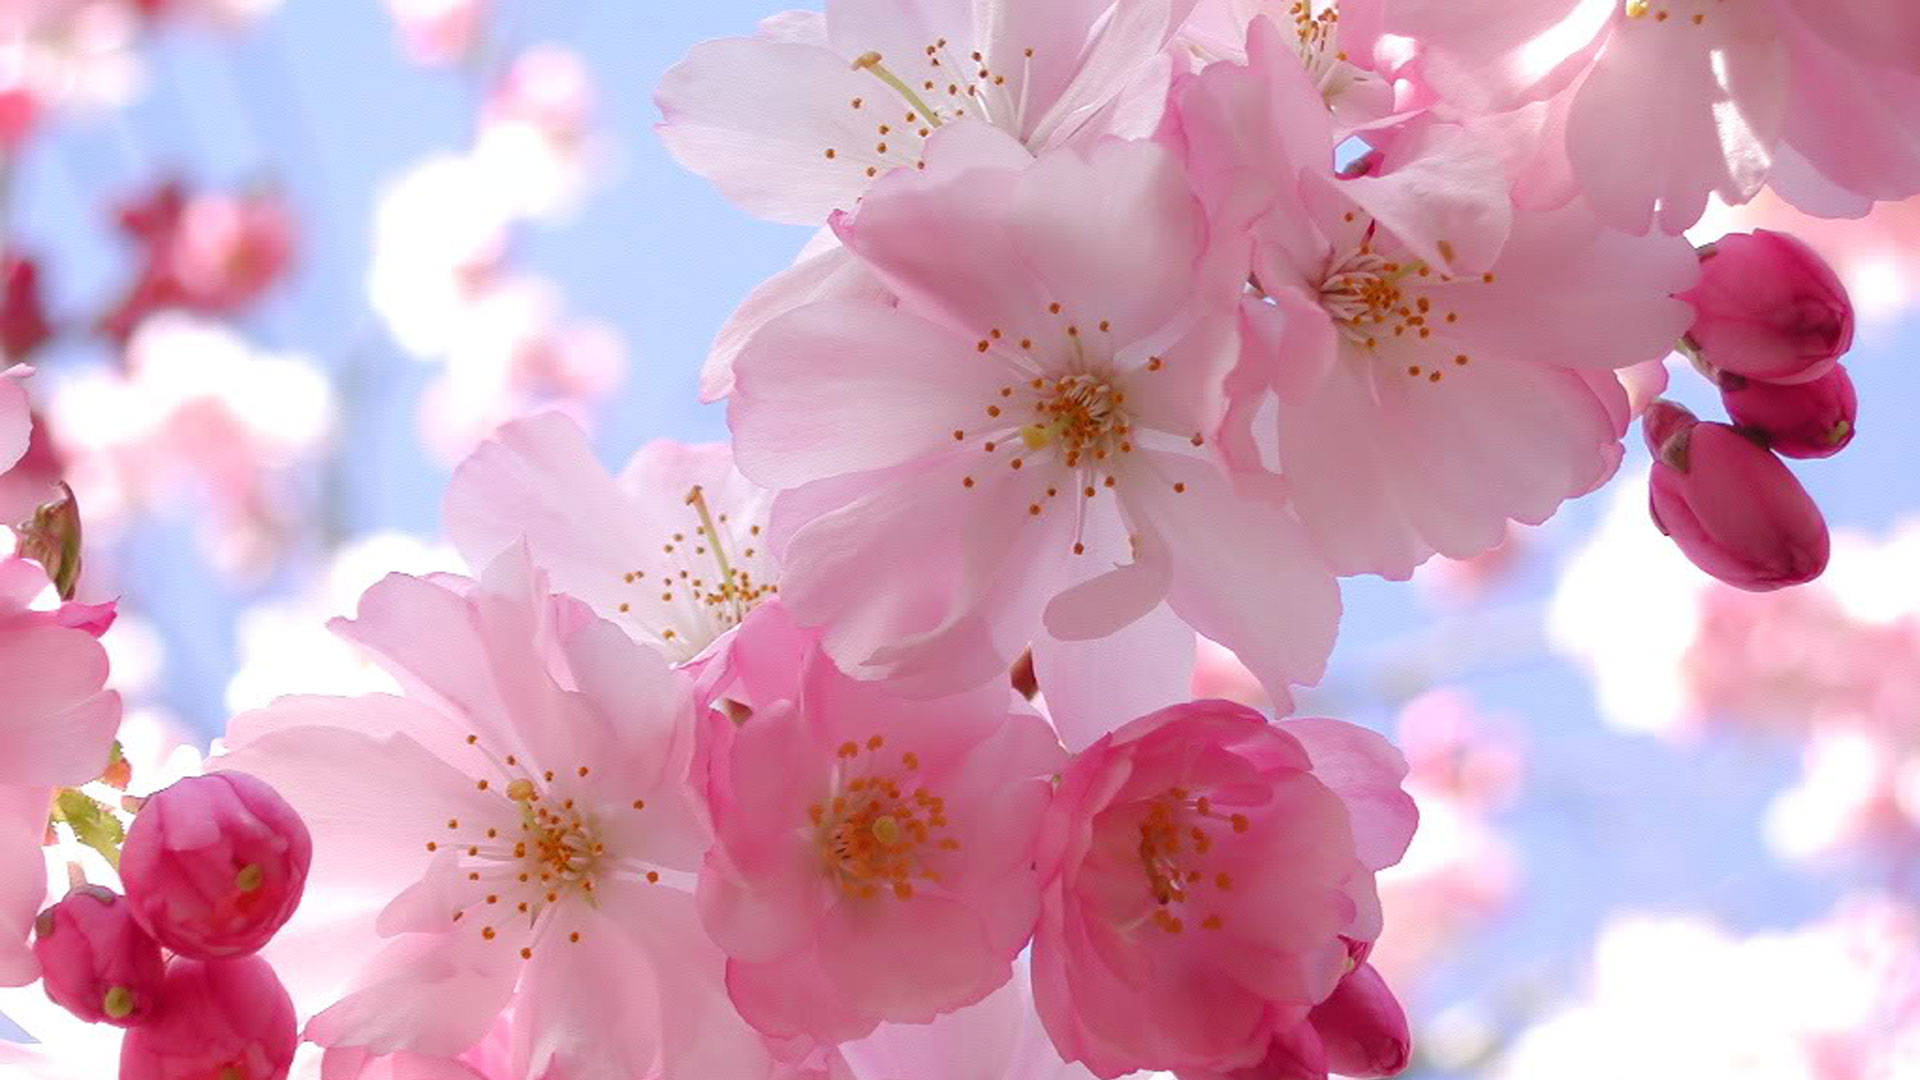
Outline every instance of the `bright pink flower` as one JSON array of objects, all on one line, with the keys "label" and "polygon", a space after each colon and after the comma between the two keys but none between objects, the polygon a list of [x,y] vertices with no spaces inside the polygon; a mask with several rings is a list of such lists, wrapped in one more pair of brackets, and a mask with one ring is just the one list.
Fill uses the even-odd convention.
[{"label": "bright pink flower", "polygon": [[41,297],[38,262],[10,252],[0,257],[0,365],[24,362],[53,335]]},{"label": "bright pink flower", "polygon": [[134,915],[158,941],[174,952],[206,961],[258,952],[291,917],[301,901],[312,856],[312,839],[299,814],[267,783],[243,773],[229,772],[183,779],[146,799],[128,831],[119,868]]},{"label": "bright pink flower", "polygon": [[1360,947],[1349,972],[1341,978],[1332,995],[1311,1010],[1306,1019],[1276,1036],[1264,1059],[1252,1066],[1219,1073],[1207,1070],[1182,1070],[1179,1080],[1326,1080],[1330,1072],[1353,1078],[1391,1076],[1406,1068],[1412,1044],[1405,1012],[1379,973],[1364,959],[1366,948]]},{"label": "bright pink flower", "polygon": [[771,495],[738,475],[727,445],[689,445],[663,440],[647,444],[616,479],[597,461],[580,428],[565,416],[549,413],[514,421],[501,428],[457,469],[446,496],[447,533],[471,566],[483,566],[521,542],[557,590],[586,602],[594,611],[677,664],[708,655],[756,605],[777,591],[780,576],[765,533]]},{"label": "bright pink flower", "polygon": [[1700,283],[1679,297],[1695,309],[1694,321],[1686,336],[1690,345],[1710,369],[1769,382],[1789,384],[1813,381],[1830,372],[1852,345],[1855,317],[1844,285],[1816,252],[1792,235],[1764,230],[1726,236],[1702,250]]},{"label": "bright pink flower", "polygon": [[1336,720],[1294,720],[1275,725],[1240,705],[1205,700],[1167,709],[1129,724],[1079,755],[1063,778],[1048,817],[1040,864],[1049,881],[1034,950],[1035,991],[1041,1015],[1061,1054],[1108,1079],[1138,1068],[1231,1072],[1261,1063],[1277,1038],[1290,1034],[1334,994],[1357,946],[1374,940],[1381,926],[1373,872],[1398,860],[1413,831],[1416,810],[1399,786],[1406,765],[1384,739]]},{"label": "bright pink flower", "polygon": [[1726,424],[1700,423],[1678,406],[1666,401],[1649,410],[1644,429],[1656,459],[1651,476],[1651,510],[1656,525],[1676,542],[1694,564],[1723,582],[1751,591],[1765,591],[1812,581],[1826,568],[1830,544],[1826,520],[1795,477],[1771,452]]},{"label": "bright pink flower", "polygon": [[1825,375],[1810,382],[1784,385],[1740,379],[1737,386],[1726,376],[1722,375],[1722,400],[1734,424],[1763,438],[1770,450],[1790,458],[1826,458],[1848,446],[1856,432],[1857,394],[1845,367],[1837,365]]},{"label": "bright pink flower", "polygon": [[122,896],[100,886],[86,885],[71,890],[64,899],[42,912],[35,921],[34,953],[41,966],[43,988],[51,999],[84,1021],[130,1028],[146,1021],[157,1005],[165,970],[159,946],[140,925]]},{"label": "bright pink flower", "polygon": [[1435,125],[1400,140],[1365,177],[1335,178],[1335,135],[1325,107],[1280,30],[1262,17],[1249,34],[1249,67],[1218,64],[1177,87],[1169,138],[1185,144],[1196,185],[1224,215],[1253,218],[1252,287],[1241,303],[1243,362],[1228,384],[1233,404],[1224,438],[1230,460],[1251,478],[1277,469],[1302,520],[1336,571],[1404,578],[1432,554],[1469,558],[1500,544],[1511,520],[1537,524],[1610,477],[1621,459],[1630,406],[1612,370],[1666,355],[1688,323],[1689,310],[1670,296],[1695,280],[1693,252],[1678,238],[1633,239],[1604,229],[1579,210],[1515,214],[1497,165],[1463,129]]},{"label": "bright pink flower", "polygon": [[327,892],[276,938],[271,954],[297,980],[309,1039],[327,1047],[454,1058],[475,1045],[503,1011],[512,1011],[515,1076],[563,1075],[573,1080],[623,1080],[648,1074],[750,1077],[766,1066],[768,1051],[729,1007],[722,984],[723,958],[701,932],[688,889],[708,836],[688,778],[694,732],[693,688],[657,656],[571,599],[551,596],[518,550],[495,561],[477,582],[391,576],[364,595],[357,620],[337,622],[335,630],[372,652],[408,690],[409,697],[291,698],[233,721],[229,754],[213,764],[267,778],[303,814],[317,839],[311,888]]},{"label": "bright pink flower", "polygon": [[83,784],[100,776],[107,766],[112,740],[122,712],[118,694],[103,689],[108,669],[107,655],[88,628],[103,627],[97,609],[73,603],[45,609],[29,607],[50,587],[44,571],[32,561],[0,557],[0,685],[9,688],[0,698],[0,742],[7,750],[0,758],[0,986],[22,985],[35,979],[39,968],[26,941],[45,896],[46,874],[41,852],[53,789]]},{"label": "bright pink flower", "polygon": [[[798,621],[826,627],[826,648],[851,675],[908,679],[927,694],[996,678],[1037,638],[1090,642],[1118,632],[1166,602],[1182,620],[1246,658],[1276,699],[1321,673],[1339,615],[1335,583],[1284,506],[1236,491],[1210,449],[1219,418],[1238,257],[1208,247],[1207,223],[1170,153],[1154,144],[1107,141],[1088,151],[1057,150],[1026,169],[977,169],[948,178],[900,172],[835,225],[842,240],[902,298],[899,308],[848,301],[809,305],[766,325],[741,356],[729,414],[741,470],[777,490],[775,545],[786,568],[780,594]],[[1242,573],[1251,552],[1260,553],[1261,574]]]},{"label": "bright pink flower", "polygon": [[750,212],[779,221],[818,226],[831,211],[851,209],[877,179],[893,169],[917,166],[933,131],[954,123],[987,122],[1036,153],[1109,134],[1144,136],[1158,121],[1171,64],[1161,53],[1194,0],[1104,0],[1041,7],[1013,0],[940,0],[908,7],[883,0],[835,0],[824,15],[796,11],[765,21],[758,36],[704,42],[664,76],[656,96],[665,121],[658,130],[676,157]]},{"label": "bright pink flower", "polygon": [[808,1035],[830,1042],[863,1037],[883,1021],[922,1022],[980,1000],[1009,979],[1010,964],[1030,938],[1040,902],[1033,843],[1064,753],[1045,720],[1020,708],[1006,684],[993,684],[948,698],[911,701],[839,673],[810,632],[795,629],[779,605],[769,605],[745,624],[733,655],[752,714],[739,724],[717,711],[709,724],[709,800],[717,837],[702,866],[698,897],[704,924],[727,956],[727,986],[742,1015],[772,1038]]},{"label": "bright pink flower", "polygon": [[225,960],[201,961],[179,956],[168,963],[159,1006],[147,1023],[130,1030],[122,1046],[120,1076],[122,1080],[281,1080],[288,1075],[298,1042],[295,1008],[272,967],[254,955]]},{"label": "bright pink flower", "polygon": [[1897,199],[1920,191],[1920,68],[1895,45],[1916,32],[1910,10],[1881,0],[1788,0],[1782,3],[1722,3],[1717,0],[1548,0],[1519,7],[1502,0],[1385,0],[1385,29],[1414,43],[1412,70],[1455,109],[1477,117],[1552,98],[1553,118],[1534,133],[1543,151],[1520,175],[1524,187],[1556,172],[1566,197],[1579,193],[1604,220],[1631,231],[1681,232],[1700,217],[1710,192],[1733,204],[1746,202],[1770,179],[1799,203],[1858,214],[1861,200]]}]

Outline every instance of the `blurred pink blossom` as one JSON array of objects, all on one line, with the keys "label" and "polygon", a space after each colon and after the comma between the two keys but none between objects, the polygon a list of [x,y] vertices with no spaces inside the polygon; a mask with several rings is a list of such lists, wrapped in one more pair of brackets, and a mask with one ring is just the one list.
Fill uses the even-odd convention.
[{"label": "blurred pink blossom", "polygon": [[484,31],[488,5],[484,0],[386,0],[386,6],[393,19],[404,51],[411,61],[426,66],[450,65],[468,58],[477,46]]},{"label": "blurred pink blossom", "polygon": [[139,245],[142,262],[135,281],[115,308],[101,319],[104,331],[123,342],[153,313],[174,307],[206,315],[232,315],[250,306],[287,273],[294,255],[296,222],[279,194],[270,190],[240,195],[189,193],[179,181],[169,181],[141,200],[128,204],[121,212],[121,226]]}]

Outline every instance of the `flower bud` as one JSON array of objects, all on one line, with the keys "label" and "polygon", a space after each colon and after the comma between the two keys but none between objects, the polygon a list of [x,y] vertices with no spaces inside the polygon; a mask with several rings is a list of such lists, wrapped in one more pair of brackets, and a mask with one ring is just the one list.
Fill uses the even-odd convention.
[{"label": "flower bud", "polygon": [[101,886],[81,885],[41,913],[35,921],[34,954],[41,967],[43,988],[49,998],[84,1021],[129,1028],[146,1022],[158,1003],[165,970],[159,946],[136,921],[123,897]]},{"label": "flower bud", "polygon": [[1729,379],[1722,387],[1723,401],[1733,421],[1744,430],[1763,438],[1774,452],[1793,458],[1825,458],[1837,453],[1853,440],[1858,399],[1852,382],[1844,366],[1837,366],[1821,378],[1805,383],[1782,385],[1742,379]]},{"label": "flower bud", "polygon": [[160,1006],[143,1025],[130,1031],[122,1043],[119,1080],[281,1080],[288,1075],[298,1043],[295,1008],[271,966],[256,956],[206,962],[177,956],[167,965]]},{"label": "flower bud", "polygon": [[122,852],[121,873],[135,916],[162,945],[186,956],[211,960],[242,955],[259,950],[292,915],[300,900],[311,859],[310,834],[296,812],[268,784],[244,773],[220,772],[182,780],[147,799],[130,828]]},{"label": "flower bud", "polygon": [[1702,251],[1700,284],[1678,297],[1695,307],[1695,321],[1685,339],[1716,379],[1725,372],[1767,382],[1792,383],[1814,380],[1829,372],[1851,345],[1854,327],[1853,310],[1841,280],[1813,250],[1791,235],[1758,229],[1752,234],[1729,234]]},{"label": "flower bud", "polygon": [[1668,412],[1649,410],[1646,431],[1656,457],[1651,476],[1651,512],[1655,523],[1697,567],[1726,583],[1750,591],[1766,591],[1813,580],[1826,568],[1830,540],[1823,516],[1792,473],[1772,453],[1730,426],[1717,423],[1672,423]]}]

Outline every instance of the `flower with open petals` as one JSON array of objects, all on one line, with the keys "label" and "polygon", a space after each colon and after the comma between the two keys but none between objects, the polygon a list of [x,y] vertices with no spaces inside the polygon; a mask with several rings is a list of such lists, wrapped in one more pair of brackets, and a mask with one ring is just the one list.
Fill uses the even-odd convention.
[{"label": "flower with open petals", "polygon": [[847,678],[819,649],[816,634],[795,628],[777,604],[752,616],[735,651],[751,713],[740,723],[717,711],[710,724],[708,795],[717,839],[702,866],[698,897],[705,926],[728,956],[727,985],[742,1016],[772,1038],[810,1036],[829,1043],[865,1036],[882,1021],[922,1022],[980,1000],[1008,980],[1011,963],[1030,938],[1040,901],[1033,846],[1064,752],[1044,720],[1021,707],[1004,683],[934,700],[905,700],[880,685]]},{"label": "flower with open petals", "polygon": [[1495,160],[1463,129],[1438,124],[1398,140],[1365,177],[1335,178],[1333,122],[1282,31],[1261,17],[1250,31],[1248,65],[1216,64],[1177,90],[1173,134],[1185,145],[1196,186],[1221,213],[1247,216],[1255,239],[1249,291],[1241,306],[1243,363],[1228,384],[1233,404],[1223,442],[1240,472],[1254,477],[1277,469],[1322,553],[1339,572],[1404,578],[1433,554],[1469,559],[1503,542],[1510,520],[1536,524],[1611,477],[1622,457],[1630,403],[1613,370],[1665,356],[1689,325],[1689,308],[1670,297],[1696,277],[1694,252],[1679,238],[1634,238],[1605,229],[1580,209],[1516,214]]},{"label": "flower with open petals", "polygon": [[267,953],[297,982],[309,1039],[328,1047],[451,1058],[471,1048],[511,1004],[519,1073],[587,1080],[623,1080],[640,1075],[751,1076],[767,1055],[757,1037],[731,1014],[720,984],[722,958],[699,930],[688,888],[707,835],[687,780],[693,735],[693,688],[656,655],[570,599],[551,597],[517,550],[495,561],[477,582],[390,577],[367,592],[357,619],[335,628],[378,656],[409,691],[409,697],[291,698],[234,720],[220,768],[241,769],[271,782],[305,817],[316,843],[309,890],[330,890],[327,904],[309,904]]},{"label": "flower with open petals", "polygon": [[[1400,785],[1406,764],[1383,738],[1339,721],[1316,719],[1269,724],[1259,713],[1227,701],[1201,701],[1170,708],[1132,722],[1080,754],[1063,777],[1042,837],[1041,868],[1049,877],[1033,955],[1035,993],[1042,1017],[1061,1054],[1107,1079],[1142,1068],[1229,1074],[1306,1046],[1303,1023],[1321,1038],[1313,1010],[1329,1002],[1381,929],[1373,872],[1398,860],[1412,834],[1417,812]],[[1328,1016],[1328,1033],[1344,1027]]]},{"label": "flower with open petals", "polygon": [[1165,603],[1192,628],[1238,651],[1278,698],[1321,673],[1338,619],[1338,595],[1331,576],[1284,505],[1236,491],[1210,445],[1222,415],[1240,258],[1233,237],[1215,238],[1172,153],[1156,144],[1107,141],[1088,151],[1058,150],[1024,169],[976,169],[950,177],[897,173],[835,226],[844,243],[901,297],[899,307],[848,301],[807,305],[766,325],[741,356],[729,413],[741,472],[778,491],[773,512],[784,603],[802,624],[825,626],[827,649],[850,675],[904,680],[928,694],[974,685],[1002,673],[1032,643],[1103,640]]}]

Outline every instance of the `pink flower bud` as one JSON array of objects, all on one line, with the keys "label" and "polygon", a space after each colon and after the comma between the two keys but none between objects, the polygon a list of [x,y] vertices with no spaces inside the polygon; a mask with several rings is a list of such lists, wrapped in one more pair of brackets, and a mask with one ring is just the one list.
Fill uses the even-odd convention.
[{"label": "pink flower bud", "polygon": [[130,827],[122,853],[121,874],[136,917],[161,944],[183,955],[206,960],[237,956],[261,949],[299,905],[311,858],[311,838],[299,815],[266,783],[244,773],[222,772],[181,780],[148,799]]},{"label": "pink flower bud", "polygon": [[[1830,537],[1822,514],[1787,467],[1769,451],[1726,424],[1694,422],[1691,426],[1668,424],[1667,436],[1654,447],[1656,458],[1651,477],[1651,512],[1655,523],[1696,566],[1724,582],[1749,591],[1766,591],[1813,580],[1826,568]],[[1646,426],[1650,444],[1656,439],[1656,424]]]},{"label": "pink flower bud", "polygon": [[1731,234],[1703,250],[1699,285],[1679,297],[1694,306],[1697,318],[1686,338],[1709,368],[1767,382],[1792,383],[1810,381],[1827,373],[1851,345],[1854,330],[1852,305],[1838,277],[1811,248],[1790,235],[1759,229],[1751,234]]},{"label": "pink flower bud", "polygon": [[1805,383],[1783,385],[1740,379],[1723,382],[1722,399],[1733,421],[1745,430],[1762,437],[1775,452],[1791,458],[1822,458],[1834,455],[1850,443],[1856,431],[1857,395],[1845,367],[1837,366],[1821,378]]},{"label": "pink flower bud", "polygon": [[1370,947],[1360,942],[1353,969],[1344,976],[1328,998],[1309,1012],[1308,1017],[1277,1035],[1269,1045],[1267,1055],[1259,1064],[1223,1074],[1193,1073],[1193,1080],[1273,1080],[1326,1080],[1330,1073],[1357,1078],[1392,1076],[1406,1068],[1411,1054],[1411,1039],[1406,1014],[1378,971],[1363,960]]},{"label": "pink flower bud", "polygon": [[129,1028],[146,1022],[158,1003],[164,969],[160,947],[136,921],[123,897],[103,887],[82,884],[39,915],[35,923],[34,954],[42,969],[42,985],[48,997],[84,1021]]},{"label": "pink flower bud", "polygon": [[131,1030],[122,1043],[119,1080],[281,1080],[288,1075],[298,1042],[295,1008],[271,966],[257,957],[204,962],[180,956],[168,962],[161,1003],[146,1024]]}]

